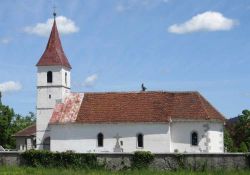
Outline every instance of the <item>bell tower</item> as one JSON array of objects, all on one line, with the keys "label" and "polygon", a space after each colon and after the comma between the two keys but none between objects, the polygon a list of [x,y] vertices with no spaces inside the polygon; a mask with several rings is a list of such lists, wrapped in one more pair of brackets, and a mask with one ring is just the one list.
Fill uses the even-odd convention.
[{"label": "bell tower", "polygon": [[36,112],[37,116],[36,127],[36,141],[37,149],[41,149],[50,150],[50,129],[48,125],[50,119],[54,108],[56,104],[62,102],[66,96],[70,93],[70,74],[71,66],[63,50],[60,39],[57,27],[56,20],[56,14],[54,11],[54,20],[52,28],[48,42],[45,51],[36,65],[37,67],[37,99]]}]

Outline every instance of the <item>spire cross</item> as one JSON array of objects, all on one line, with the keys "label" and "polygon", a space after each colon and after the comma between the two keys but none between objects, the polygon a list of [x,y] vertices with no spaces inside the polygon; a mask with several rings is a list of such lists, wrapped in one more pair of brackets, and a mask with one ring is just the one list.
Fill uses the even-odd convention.
[{"label": "spire cross", "polygon": [[54,3],[53,8],[53,14],[55,20],[56,17],[56,5]]}]

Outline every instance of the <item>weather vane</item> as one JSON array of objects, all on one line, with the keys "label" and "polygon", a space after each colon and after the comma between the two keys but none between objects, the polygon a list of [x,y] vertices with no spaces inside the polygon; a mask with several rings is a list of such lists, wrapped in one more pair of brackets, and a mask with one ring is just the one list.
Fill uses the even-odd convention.
[{"label": "weather vane", "polygon": [[54,0],[53,2],[53,12],[54,20],[56,17],[56,6]]},{"label": "weather vane", "polygon": [[143,83],[142,82],[141,88],[143,92],[146,91],[147,88],[145,87]]}]

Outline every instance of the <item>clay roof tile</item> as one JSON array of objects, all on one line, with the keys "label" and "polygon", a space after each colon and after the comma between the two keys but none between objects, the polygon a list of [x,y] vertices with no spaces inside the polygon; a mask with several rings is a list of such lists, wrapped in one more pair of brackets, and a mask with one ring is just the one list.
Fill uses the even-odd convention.
[{"label": "clay roof tile", "polygon": [[45,50],[43,54],[40,59],[36,65],[37,66],[63,66],[67,68],[71,69],[71,66],[63,50],[60,39],[59,34],[57,29],[56,20],[54,20],[53,26],[51,31],[49,39]]},{"label": "clay roof tile", "polygon": [[[112,123],[155,122],[168,122],[171,120],[212,120],[223,121],[225,120],[224,116],[217,111],[208,101],[197,92],[148,92],[121,92],[99,93],[84,93],[81,103],[76,105],[77,109],[72,120],[69,122],[84,123]],[[68,114],[58,115],[58,109],[62,109],[60,105],[56,107],[51,119],[51,123],[64,123],[70,115]],[[72,97],[68,97],[63,105],[65,109],[70,104],[67,104]]]}]

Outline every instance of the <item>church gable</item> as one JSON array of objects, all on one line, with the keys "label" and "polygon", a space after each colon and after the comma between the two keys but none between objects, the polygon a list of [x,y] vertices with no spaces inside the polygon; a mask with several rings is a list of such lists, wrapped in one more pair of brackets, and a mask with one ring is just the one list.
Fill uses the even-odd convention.
[{"label": "church gable", "polygon": [[179,120],[183,119],[192,120],[211,120],[224,121],[224,117],[203,97],[197,92],[111,92],[109,93],[85,93],[83,98],[83,94],[72,94],[67,98],[63,104],[58,104],[54,110],[50,123],[66,123],[70,122],[83,123],[110,123],[157,122],[168,122],[171,120]]}]

